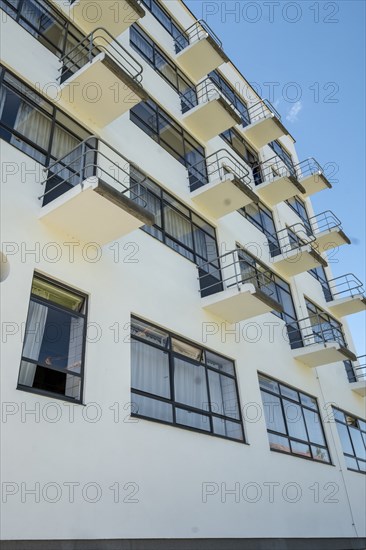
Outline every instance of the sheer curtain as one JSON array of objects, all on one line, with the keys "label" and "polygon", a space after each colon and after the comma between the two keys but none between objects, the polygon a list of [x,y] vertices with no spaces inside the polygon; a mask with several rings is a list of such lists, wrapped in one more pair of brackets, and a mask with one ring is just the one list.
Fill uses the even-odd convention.
[{"label": "sheer curtain", "polygon": [[[83,338],[84,320],[77,317],[72,317],[70,325],[70,333],[68,354],[67,369],[69,371],[73,371],[79,373],[81,372],[81,367],[83,343]],[[80,399],[80,391],[81,379],[78,377],[67,373],[66,378],[65,395],[76,399]]]},{"label": "sheer curtain", "polygon": [[132,388],[166,398],[170,398],[170,388],[169,365],[168,353],[138,341],[132,340],[131,351],[131,384]]},{"label": "sheer curtain", "polygon": [[[37,361],[38,360],[43,340],[48,310],[47,307],[32,301],[31,300],[27,321],[25,341],[23,351],[23,357]],[[23,362],[19,378],[19,382],[20,384],[32,387],[37,366],[36,364]]]},{"label": "sheer curtain", "polygon": [[[14,125],[14,129],[34,144],[46,151],[48,150],[50,141],[51,127],[51,120],[44,115],[34,107],[23,101],[22,100],[19,107]],[[34,157],[34,147],[24,142],[20,143],[19,139],[12,135],[11,142],[12,144],[17,146],[26,153]],[[43,158],[43,155],[39,154],[39,156]]]}]

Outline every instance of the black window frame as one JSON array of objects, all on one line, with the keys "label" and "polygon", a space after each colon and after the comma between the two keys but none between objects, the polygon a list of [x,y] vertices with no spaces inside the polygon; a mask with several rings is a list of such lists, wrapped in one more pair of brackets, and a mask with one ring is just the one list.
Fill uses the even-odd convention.
[{"label": "black window frame", "polygon": [[[242,207],[238,212],[253,225],[258,229],[266,236],[271,257],[275,257],[277,255],[281,253],[280,243],[277,235],[277,231],[275,221],[273,216],[273,212],[265,205],[260,201],[257,203],[251,203],[250,207],[258,210],[259,220],[253,217],[249,211],[248,212],[248,207]],[[273,227],[273,232],[270,232],[266,226],[264,220],[266,215],[271,220]]]},{"label": "black window frame", "polygon": [[[248,143],[244,138],[244,137],[240,135],[238,131],[233,128],[231,128],[220,134],[220,136],[232,149],[247,165],[252,171],[254,184],[259,185],[264,182],[262,172],[260,166],[260,160],[259,153],[251,146]],[[244,148],[246,152],[246,156],[244,156],[242,151],[235,147],[234,137],[241,143]]]},{"label": "black window frame", "polygon": [[[175,39],[179,37],[180,44],[175,43],[176,54],[189,44],[189,39],[184,30],[181,26],[157,0],[141,0],[143,4],[170,35]],[[164,17],[158,17],[160,12]]]},{"label": "black window frame", "polygon": [[[321,325],[325,326],[320,329],[322,334],[322,332],[331,334],[332,338],[345,348],[348,348],[348,346],[342,323],[319,306],[316,304],[306,296],[304,297],[309,319],[310,318],[315,315],[318,320],[321,319]],[[315,332],[315,327],[312,327],[314,336],[317,336],[317,332]],[[319,341],[324,342],[321,337]],[[318,326],[320,326],[318,322]]]},{"label": "black window frame", "polygon": [[[269,440],[270,451],[282,454],[293,456],[314,462],[327,465],[333,465],[328,443],[326,436],[317,398],[307,393],[262,372],[258,372],[258,377],[261,396],[262,392],[274,396],[280,400],[281,411],[285,429],[285,434],[268,428],[266,421],[267,434],[271,434],[288,440],[289,451],[273,448]],[[290,435],[288,425],[288,419],[284,408],[283,399],[300,407],[302,415],[302,419],[308,440],[304,440]],[[321,445],[312,441],[309,437],[309,432],[303,410],[306,409],[318,415],[320,425],[325,445]],[[306,456],[300,453],[292,452],[291,441],[308,446],[312,456]],[[329,458],[329,461],[325,461],[314,458],[312,447],[318,447],[325,450]],[[261,378],[264,378],[278,385],[278,393],[261,385]],[[301,396],[315,401],[316,409],[306,405],[301,401]],[[296,392],[298,396],[298,401],[292,398],[287,394],[281,393],[281,386],[291,392]],[[263,408],[265,405],[262,398]]]},{"label": "black window frame", "polygon": [[[27,9],[30,11],[32,7],[28,0],[19,0],[18,6],[14,7],[8,0],[0,0],[0,8],[16,22],[37,40],[41,43],[50,51],[60,58],[67,53],[66,49],[67,41],[67,37],[71,35],[75,40],[76,43],[83,39],[85,35],[80,31],[74,25],[49,3],[45,0],[32,0],[33,4],[41,6],[57,22],[64,31],[64,37],[62,47],[52,43],[47,37],[47,36],[40,33],[39,31],[25,15],[27,13]],[[39,34],[42,40],[41,39],[35,34]],[[22,10],[25,5],[25,11]]]},{"label": "black window frame", "polygon": [[294,173],[294,163],[292,157],[292,156],[286,149],[278,140],[274,140],[268,144],[272,149],[277,156],[281,159],[290,171],[292,173]]},{"label": "black window frame", "polygon": [[[207,348],[201,344],[192,341],[164,328],[158,326],[135,315],[131,315],[131,343],[134,340],[153,347],[168,354],[169,358],[169,367],[170,399],[141,390],[132,387],[132,374],[131,377],[131,416],[179,428],[243,444],[247,443],[244,429],[242,413],[235,360]],[[179,358],[190,364],[199,366],[205,368],[205,374],[208,410],[197,408],[175,400],[174,369],[174,357]],[[236,393],[238,419],[227,415],[212,411],[212,406],[210,394],[210,388],[208,376],[209,371],[226,377],[234,381]],[[134,405],[133,398],[134,394],[171,405],[173,421],[172,422],[138,414]],[[132,334],[132,329],[134,321],[146,324],[153,329],[166,333],[168,337],[168,341],[165,347]],[[178,423],[176,420],[176,408],[189,412],[195,413],[202,416],[206,416],[209,422],[210,431]],[[213,418],[224,421],[232,422],[240,426],[241,430],[242,439],[238,439],[215,433],[213,427]],[[201,360],[190,359],[185,355],[173,350],[171,344],[173,339],[182,343],[200,350]],[[231,363],[234,374],[225,373],[209,365],[206,359],[207,352],[219,357]]]},{"label": "black window frame", "polygon": [[328,280],[324,267],[324,266],[320,265],[320,266],[314,268],[308,271],[308,273],[318,281],[321,286],[323,291],[324,297],[327,302],[332,300],[333,298],[331,289]]},{"label": "black window frame", "polygon": [[68,285],[55,280],[43,274],[34,271],[32,279],[32,285],[34,278],[40,279],[49,284],[60,289],[70,292],[83,298],[83,312],[78,312],[70,309],[45,298],[39,296],[30,292],[29,304],[27,315],[28,322],[29,311],[31,302],[37,303],[50,309],[64,313],[68,313],[74,317],[80,318],[84,320],[83,329],[80,373],[74,372],[70,372],[69,374],[80,379],[80,399],[75,399],[71,397],[47,390],[27,386],[19,383],[21,369],[21,365],[23,361],[34,364],[42,368],[63,373],[65,370],[52,366],[39,364],[37,361],[27,358],[23,355],[25,343],[25,338],[23,344],[17,383],[16,389],[30,393],[82,405],[84,401],[85,364],[86,350],[87,329],[88,309],[88,302],[89,296],[85,293]]},{"label": "black window frame", "polygon": [[245,101],[232,86],[217,69],[210,72],[208,76],[214,83],[221,92],[235,107],[240,114],[242,119],[242,126],[244,127],[249,126],[251,122],[248,107]]},{"label": "black window frame", "polygon": [[[356,453],[354,443],[351,435],[350,428],[350,424],[346,422],[341,421],[337,416],[336,410],[337,411],[345,416],[343,417],[348,417],[357,423],[357,427],[353,426],[352,427],[358,430],[361,434],[361,438],[363,441],[365,448],[366,453],[366,420],[359,417],[353,414],[351,414],[338,407],[333,406],[334,418],[336,425],[340,424],[346,427],[351,445],[353,450],[353,454],[348,453],[344,451],[342,439],[339,432],[338,427],[337,428],[338,435],[340,440],[343,453],[345,459],[348,457],[354,459],[357,463],[358,469],[351,468],[347,464],[347,470],[363,474],[366,475],[366,456],[364,460],[359,458]],[[359,462],[363,462],[365,465],[365,470],[359,469]],[[364,422],[365,426],[363,430],[360,426],[360,422]]]},{"label": "black window frame", "polygon": [[[48,141],[47,149],[44,149],[34,142],[7,124],[0,117],[0,139],[2,139],[14,147],[40,164],[46,167],[52,162],[58,160],[52,153],[55,135],[55,128],[57,127],[64,131],[80,142],[90,135],[90,132],[72,118],[65,112],[57,107],[40,94],[17,77],[16,75],[0,64],[0,89],[4,85],[22,101],[29,105],[49,119],[50,123],[50,133]],[[10,140],[13,136],[18,141],[23,142],[44,157],[44,163],[40,158],[28,151],[23,150]],[[70,120],[70,127],[68,127],[57,119],[61,116]],[[7,75],[19,85],[16,87],[10,82],[6,81]],[[76,126],[81,130],[78,136],[71,128]],[[36,97],[39,103],[35,102]]]}]

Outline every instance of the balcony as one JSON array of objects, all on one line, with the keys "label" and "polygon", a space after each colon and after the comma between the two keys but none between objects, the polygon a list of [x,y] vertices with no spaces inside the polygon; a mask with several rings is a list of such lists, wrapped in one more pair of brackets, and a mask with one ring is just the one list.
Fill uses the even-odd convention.
[{"label": "balcony", "polygon": [[350,382],[351,390],[363,397],[366,397],[366,355],[362,355],[364,356],[359,356],[354,364],[352,364],[354,376]]},{"label": "balcony", "polygon": [[146,14],[139,0],[118,0],[118,3],[114,0],[98,0],[94,1],[86,0],[71,0],[70,17],[86,34],[92,31],[96,22],[102,27],[108,29],[112,36],[117,37],[126,30],[134,23]]},{"label": "balcony", "polygon": [[182,33],[175,37],[175,47],[177,54],[175,60],[178,65],[190,78],[195,83],[224,63],[230,60],[223,51],[221,42],[205,21],[201,20],[196,22]]},{"label": "balcony", "polygon": [[250,181],[249,170],[229,152],[225,149],[221,149],[190,168],[190,187],[192,200],[201,208],[207,211],[210,216],[218,219],[241,208],[259,200],[257,196],[250,186]]},{"label": "balcony", "polygon": [[51,228],[85,242],[93,242],[103,245],[128,234],[145,224],[152,225],[155,221],[153,216],[146,208],[147,204],[144,198],[146,177],[132,164],[117,151],[95,136],[91,136],[66,155],[47,168],[48,172],[45,182],[45,193],[38,198],[44,200],[39,219]]},{"label": "balcony", "polygon": [[310,218],[309,220],[318,249],[325,251],[338,247],[345,244],[351,244],[350,240],[342,230],[341,221],[329,210]]},{"label": "balcony", "polygon": [[273,293],[271,286],[273,279],[273,273],[269,270],[262,270],[254,266],[249,266],[241,257],[240,250],[234,250],[198,266],[202,307],[207,311],[223,319],[231,324],[255,317],[274,310],[279,312],[283,309],[281,305],[271,297]]},{"label": "balcony", "polygon": [[330,312],[338,317],[342,317],[348,315],[358,313],[366,310],[366,297],[362,282],[353,274],[350,273],[330,280],[328,282],[330,292],[326,294],[327,305]]},{"label": "balcony", "polygon": [[321,256],[314,247],[315,239],[313,235],[309,235],[305,227],[301,222],[290,227],[285,228],[277,233],[278,250],[272,248],[272,261],[277,270],[287,277],[291,277],[308,271],[313,268],[321,266],[326,267],[327,263]]},{"label": "balcony", "polygon": [[288,135],[288,132],[282,123],[280,115],[268,100],[262,100],[247,108],[251,123],[246,126],[240,126],[239,129],[246,139],[250,141],[254,147],[258,149],[283,136]]},{"label": "balcony", "polygon": [[256,191],[261,199],[269,205],[273,206],[306,191],[298,181],[295,169],[291,166],[287,166],[278,156],[275,156],[259,164],[254,168],[256,184]]},{"label": "balcony", "polygon": [[142,86],[142,67],[127,51],[120,43],[116,41],[108,31],[98,28],[71,49],[61,60],[60,77],[62,102],[65,107],[73,112],[77,118],[102,128],[132,108],[141,101],[149,98]]},{"label": "balcony", "polygon": [[337,362],[350,360],[353,361],[357,358],[348,348],[341,327],[331,324],[325,315],[317,314],[313,314],[311,317],[305,318],[287,325],[293,357],[302,363],[312,368]]},{"label": "balcony", "polygon": [[304,187],[305,191],[305,198],[325,189],[330,189],[332,186],[325,176],[323,168],[320,165],[314,158],[310,158],[297,164],[295,167],[296,172],[299,183]]},{"label": "balcony", "polygon": [[189,108],[182,117],[182,122],[186,126],[187,130],[200,140],[206,142],[239,123],[242,120],[240,114],[233,105],[219,89],[210,78],[207,78],[197,85],[194,102],[189,101],[192,94],[191,89],[181,96],[182,101],[184,102],[185,108]]}]

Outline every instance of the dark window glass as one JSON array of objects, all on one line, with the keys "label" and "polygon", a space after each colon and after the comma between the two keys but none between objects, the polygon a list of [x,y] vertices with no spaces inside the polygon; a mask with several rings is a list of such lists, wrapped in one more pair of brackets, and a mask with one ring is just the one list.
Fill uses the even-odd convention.
[{"label": "dark window glass", "polygon": [[323,462],[331,463],[316,399],[301,392],[282,384],[279,387],[277,382],[263,375],[259,375],[259,379],[270,446],[271,450],[289,453]]},{"label": "dark window glass", "polygon": [[275,256],[281,253],[280,245],[278,239],[272,212],[263,204],[259,202],[258,204],[252,203],[238,211],[260,230],[264,233],[267,239],[271,256]]},{"label": "dark window glass", "polygon": [[202,167],[201,171],[205,173],[205,179],[207,182],[207,174],[205,156],[205,149],[152,100],[140,103],[130,110],[130,119],[137,125],[147,134],[160,144],[162,147],[187,168],[190,179],[195,177],[192,167],[199,162]]},{"label": "dark window glass", "polygon": [[18,389],[27,389],[35,393],[47,393],[81,403],[86,324],[86,297],[70,289],[62,287],[35,274],[33,281],[18,383]]},{"label": "dark window glass", "polygon": [[343,451],[348,469],[359,471],[365,473],[366,471],[366,425],[365,421],[349,415],[337,409],[333,408],[334,416],[342,446]]},{"label": "dark window glass", "polygon": [[43,165],[47,165],[51,160],[56,160],[75,147],[79,143],[88,136],[88,132],[30,88],[24,84],[7,71],[0,67],[0,137],[16,147]]},{"label": "dark window glass", "polygon": [[170,15],[158,1],[159,0],[141,0],[145,6],[154,16],[161,24],[165,29],[175,40],[175,48],[177,53],[186,47],[189,43],[188,37],[185,34],[184,30],[174,21]]},{"label": "dark window glass", "polygon": [[319,266],[317,267],[312,269],[307,273],[310,273],[314,278],[318,280],[322,287],[322,288],[326,301],[330,301],[333,299],[329,283],[323,266]]},{"label": "dark window glass", "polygon": [[240,112],[242,119],[242,124],[244,127],[250,124],[250,118],[248,109],[246,104],[244,100],[232,87],[223,77],[216,69],[208,75],[215,84],[223,94],[236,108]]},{"label": "dark window glass", "polygon": [[290,171],[292,174],[294,170],[294,165],[291,156],[282,145],[282,144],[277,141],[272,141],[274,142],[269,143],[269,145],[275,153],[284,163]]},{"label": "dark window glass", "polygon": [[347,345],[343,331],[342,324],[316,305],[306,299],[306,305],[314,337],[316,342],[335,341],[344,347],[347,347]]},{"label": "dark window glass", "polygon": [[131,370],[132,414],[176,425],[183,426],[238,441],[244,441],[243,428],[235,372],[234,361],[216,354],[138,319],[133,318],[131,325]]},{"label": "dark window glass", "polygon": [[290,208],[296,212],[302,221],[304,225],[306,231],[309,236],[313,234],[312,228],[307,211],[305,203],[298,197],[295,196],[287,200],[286,202]]},{"label": "dark window glass", "polygon": [[255,185],[260,185],[263,181],[262,176],[259,164],[259,157],[256,151],[249,146],[245,140],[235,129],[230,129],[219,135],[221,138],[229,144],[232,148],[245,162],[252,171],[254,181]]}]

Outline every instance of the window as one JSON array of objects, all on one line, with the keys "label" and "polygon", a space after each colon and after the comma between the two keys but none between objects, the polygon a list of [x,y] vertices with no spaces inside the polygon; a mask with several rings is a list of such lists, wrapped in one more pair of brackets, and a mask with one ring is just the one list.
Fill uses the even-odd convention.
[{"label": "window", "polygon": [[305,204],[299,197],[295,196],[285,201],[290,208],[296,212],[302,221],[305,227],[306,231],[309,236],[313,234],[312,228]]},{"label": "window", "polygon": [[366,421],[360,419],[350,415],[345,412],[335,408],[333,408],[336,424],[341,442],[344,455],[347,466],[347,469],[366,473]]},{"label": "window", "polygon": [[170,15],[164,8],[157,0],[141,0],[145,6],[167,31],[176,41],[175,46],[177,53],[185,48],[189,44],[189,40],[184,31],[173,19]]},{"label": "window", "polygon": [[269,145],[275,153],[284,163],[290,171],[291,172],[295,171],[294,170],[294,166],[291,155],[286,150],[282,145],[281,143],[276,140],[270,143],[269,144]]},{"label": "window", "polygon": [[[205,178],[207,182],[207,173],[205,159],[205,149],[152,100],[140,103],[130,110],[130,118],[137,126],[158,143],[170,154],[177,160],[187,168],[190,179],[195,182],[197,177],[196,170],[192,170],[193,165],[200,163],[201,171],[205,173]],[[201,177],[203,178],[202,172]]]},{"label": "window", "polygon": [[274,451],[286,453],[326,463],[331,463],[316,398],[310,396],[266,376],[259,375],[259,380],[270,447]]},{"label": "window", "polygon": [[350,383],[357,382],[357,380],[353,366],[352,361],[348,360],[343,361],[343,362],[346,372],[348,379],[348,380]]},{"label": "window", "polygon": [[252,170],[255,185],[258,185],[263,182],[262,176],[259,164],[259,157],[255,150],[249,146],[245,140],[235,129],[230,129],[219,135],[221,138],[229,144],[232,148],[246,163]]},{"label": "window", "polygon": [[149,36],[136,24],[133,24],[130,29],[130,44],[145,60],[151,66],[166,80],[181,97],[182,112],[184,113],[198,104],[197,93],[194,85],[184,74],[165,54]]},{"label": "window", "polygon": [[31,34],[48,49],[53,53],[59,57],[70,51],[74,44],[80,41],[84,38],[83,34],[79,31],[69,22],[65,19],[47,2],[43,0],[0,0],[0,8],[2,9]]},{"label": "window", "polygon": [[66,400],[78,402],[82,402],[82,388],[86,331],[86,319],[87,299],[85,295],[47,279],[35,273],[32,283],[30,303],[28,313],[22,357],[18,381],[18,388],[36,393],[58,397]]},{"label": "window", "polygon": [[131,329],[131,369],[132,415],[163,422],[238,441],[244,441],[241,413],[235,371],[235,366],[233,361],[136,318],[132,318]]},{"label": "window", "polygon": [[280,247],[272,212],[262,203],[260,202],[256,204],[252,203],[247,206],[240,209],[239,212],[241,214],[256,227],[265,234],[268,241],[269,249],[272,257],[281,253]]},{"label": "window", "polygon": [[314,278],[318,280],[322,287],[324,295],[324,296],[327,302],[333,299],[330,287],[325,270],[323,266],[318,266],[318,267],[311,269],[308,273],[312,275]]},{"label": "window", "polygon": [[41,164],[46,165],[52,160],[57,160],[75,147],[90,134],[70,118],[42,97],[3,68],[0,66],[0,137],[25,153]]},{"label": "window", "polygon": [[316,305],[306,298],[306,305],[314,337],[316,342],[335,341],[347,349],[347,345],[343,331],[342,324]]},{"label": "window", "polygon": [[223,77],[217,70],[210,72],[209,77],[215,84],[223,94],[235,107],[240,113],[242,118],[242,124],[244,127],[250,124],[250,117],[249,112],[247,106],[245,102],[241,97]]}]

